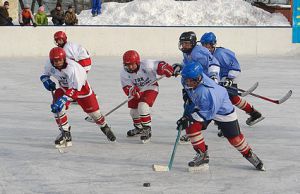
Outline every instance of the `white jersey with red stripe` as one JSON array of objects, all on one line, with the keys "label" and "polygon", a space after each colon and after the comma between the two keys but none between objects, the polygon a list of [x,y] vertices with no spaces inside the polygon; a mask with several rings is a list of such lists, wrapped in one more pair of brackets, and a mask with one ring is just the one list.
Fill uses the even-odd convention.
[{"label": "white jersey with red stripe", "polygon": [[141,60],[139,70],[135,73],[131,73],[127,72],[123,67],[120,73],[121,80],[121,84],[123,89],[126,87],[131,86],[138,86],[141,90],[143,87],[143,91],[148,90],[153,90],[158,91],[158,84],[156,83],[152,85],[145,87],[145,86],[151,82],[152,82],[157,79],[157,71],[158,63],[161,61],[151,60]]},{"label": "white jersey with red stripe", "polygon": [[63,49],[65,50],[67,58],[74,60],[80,64],[86,71],[89,71],[91,68],[92,63],[91,60],[90,56],[87,50],[80,45],[74,43],[68,42],[64,45]]},{"label": "white jersey with red stripe", "polygon": [[50,60],[47,61],[45,66],[44,73],[46,75],[51,76],[57,79],[60,85],[64,92],[69,89],[75,89],[78,93],[78,98],[83,98],[88,96],[92,94],[92,90],[91,90],[87,80],[87,75],[85,70],[81,65],[74,61],[70,59],[66,59],[66,64],[67,62],[66,68],[59,70],[54,67],[51,63]]}]

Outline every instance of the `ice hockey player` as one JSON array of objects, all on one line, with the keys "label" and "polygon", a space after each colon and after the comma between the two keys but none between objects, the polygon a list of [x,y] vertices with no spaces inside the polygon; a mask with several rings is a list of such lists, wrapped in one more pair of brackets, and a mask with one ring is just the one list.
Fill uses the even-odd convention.
[{"label": "ice hockey player", "polygon": [[[95,123],[99,126],[101,130],[107,137],[109,141],[115,141],[116,138],[109,126],[107,124],[99,109],[99,105],[94,93],[89,84],[87,80],[87,75],[85,69],[80,65],[76,62],[67,58],[64,49],[56,47],[51,49],[49,55],[49,59],[46,63],[43,75],[40,78],[45,88],[49,91],[54,92],[54,97],[53,102],[51,105],[51,110],[54,114],[57,123],[61,131],[59,136],[55,139],[55,144],[57,148],[71,146],[72,142],[71,132],[70,131],[71,127],[68,122],[68,118],[66,112],[71,100],[76,100],[82,108],[90,117],[94,119]],[[50,78],[51,76],[58,80],[59,88],[56,88],[56,84]]]},{"label": "ice hockey player", "polygon": [[65,50],[67,58],[71,59],[75,61],[81,65],[86,71],[87,72],[91,69],[92,63],[90,56],[87,50],[80,45],[70,42],[67,41],[67,37],[65,32],[61,31],[57,31],[54,35],[54,40],[57,46],[62,48]]},{"label": "ice hockey player", "polygon": [[221,47],[216,47],[217,40],[215,34],[212,32],[208,32],[203,35],[200,40],[202,46],[206,47],[220,63],[220,85],[223,85],[228,90],[231,103],[251,116],[245,121],[247,125],[251,126],[260,121],[264,119],[261,113],[254,108],[251,104],[244,99],[240,97],[235,89],[231,87],[238,88],[236,81],[236,79],[239,75],[241,71],[240,65],[235,55],[235,53],[228,49]]},{"label": "ice hockey player", "polygon": [[173,73],[173,69],[171,65],[163,61],[149,60],[140,60],[140,57],[137,51],[133,50],[127,50],[123,55],[123,67],[120,73],[121,84],[124,92],[129,97],[134,97],[128,103],[128,108],[130,108],[130,114],[133,121],[134,129],[128,131],[126,136],[133,137],[131,136],[141,135],[140,140],[144,143],[149,142],[151,135],[151,120],[150,109],[153,105],[156,99],[158,92],[159,87],[157,82],[149,84],[157,79],[157,75],[171,77]]},{"label": "ice hockey player", "polygon": [[[187,31],[189,32],[184,32],[180,35],[179,40],[178,46],[180,51],[182,51],[183,55],[183,64],[186,64],[193,61],[198,63],[202,65],[205,74],[216,82],[220,81],[219,80],[219,77],[220,65],[217,59],[210,53],[208,49],[198,44],[197,43],[197,39],[196,34],[192,31]],[[174,63],[173,68],[179,70],[174,72],[175,76],[179,75],[181,70],[182,69],[182,64],[175,64]],[[189,141],[188,137],[184,134],[180,139],[180,143],[185,143]],[[183,98],[186,104],[186,102],[185,91],[183,89]]]},{"label": "ice hockey player", "polygon": [[188,62],[183,68],[181,73],[182,79],[182,84],[188,95],[191,101],[189,105],[185,105],[184,116],[177,121],[177,125],[186,126],[188,120],[191,124],[186,128],[186,134],[190,139],[193,147],[196,152],[196,155],[193,160],[188,163],[189,170],[196,171],[209,163],[208,147],[205,143],[202,131],[213,119],[217,123],[224,135],[228,140],[230,144],[236,148],[245,158],[259,170],[265,170],[263,163],[253,151],[246,141],[246,140],[240,129],[238,122],[236,111],[229,98],[228,93],[225,88],[219,85],[207,77],[203,72],[202,66],[196,62]]}]

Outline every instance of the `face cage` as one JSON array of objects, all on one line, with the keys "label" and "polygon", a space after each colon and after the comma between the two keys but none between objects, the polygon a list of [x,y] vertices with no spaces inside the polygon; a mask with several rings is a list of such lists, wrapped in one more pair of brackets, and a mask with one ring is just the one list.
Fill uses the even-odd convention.
[{"label": "face cage", "polygon": [[178,43],[178,49],[184,53],[191,53],[191,52],[195,46],[195,45],[192,44],[190,40],[190,42],[192,47],[189,49],[183,49],[181,42],[180,40]]},{"label": "face cage", "polygon": [[[64,42],[63,45],[59,45],[56,40],[58,40],[58,39],[54,39],[54,44],[58,47],[59,47],[63,48],[66,43],[67,42],[62,41]],[[62,38],[59,39],[63,40]]]},{"label": "face cage", "polygon": [[[197,77],[199,78],[193,78],[195,79],[189,78],[184,79],[184,84],[186,89],[193,89],[199,85],[201,82],[202,84],[202,76]],[[192,81],[196,82],[197,85],[192,87],[193,86],[188,86],[186,82],[186,80],[187,80],[190,79]]]},{"label": "face cage", "polygon": [[125,71],[129,73],[134,73],[134,71],[129,69],[127,65],[125,63],[123,66]]}]

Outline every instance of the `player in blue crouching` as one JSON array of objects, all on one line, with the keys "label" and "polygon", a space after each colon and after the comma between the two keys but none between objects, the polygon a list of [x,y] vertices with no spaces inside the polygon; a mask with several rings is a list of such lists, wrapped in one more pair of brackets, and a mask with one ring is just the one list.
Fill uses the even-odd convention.
[{"label": "player in blue crouching", "polygon": [[224,135],[228,140],[230,144],[234,146],[245,158],[259,170],[265,170],[263,163],[252,150],[246,141],[244,135],[241,133],[235,109],[230,100],[227,92],[225,88],[219,85],[205,75],[201,64],[194,62],[190,62],[184,65],[181,73],[182,77],[182,84],[190,100],[189,104],[185,106],[184,116],[177,121],[177,125],[187,125],[187,122],[191,122],[186,129],[186,134],[190,139],[193,147],[196,152],[196,156],[188,164],[191,169],[196,169],[209,162],[208,150],[201,131],[213,120],[217,123]]}]

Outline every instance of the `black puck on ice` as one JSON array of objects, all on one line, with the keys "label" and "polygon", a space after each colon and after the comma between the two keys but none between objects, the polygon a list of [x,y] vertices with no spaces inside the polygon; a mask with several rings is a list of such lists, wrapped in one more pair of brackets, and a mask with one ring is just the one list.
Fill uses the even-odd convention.
[{"label": "black puck on ice", "polygon": [[146,182],[142,184],[144,185],[142,186],[146,187],[150,187],[150,183],[148,182]]}]

